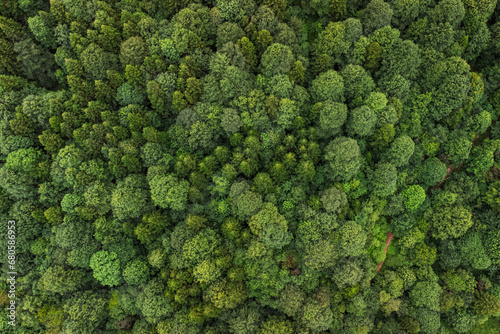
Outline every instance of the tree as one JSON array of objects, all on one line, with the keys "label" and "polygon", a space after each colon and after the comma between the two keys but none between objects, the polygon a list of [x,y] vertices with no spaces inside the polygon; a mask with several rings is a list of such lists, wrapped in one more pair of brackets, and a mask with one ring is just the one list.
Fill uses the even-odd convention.
[{"label": "tree", "polygon": [[328,100],[326,101],[317,103],[314,108],[318,107],[320,110],[319,124],[324,133],[325,136],[332,136],[340,132],[342,127],[346,121],[347,117],[348,110],[346,105],[342,103],[336,102],[332,102]]},{"label": "tree", "polygon": [[165,297],[164,292],[165,288],[163,282],[158,278],[149,281],[145,286],[142,292],[138,296],[136,301],[136,305],[141,311],[148,321],[154,323],[158,323],[160,319],[164,317],[172,312],[172,307],[169,302],[169,300]]},{"label": "tree", "polygon": [[144,103],[145,97],[141,92],[141,91],[134,88],[131,84],[127,82],[122,85],[118,88],[117,93],[116,99],[121,105],[125,106],[131,104],[137,104],[139,105]]},{"label": "tree", "polygon": [[249,185],[244,181],[235,183],[231,186],[229,197],[233,200],[233,206],[235,214],[245,220],[249,218],[258,212],[262,206],[262,195],[254,192],[250,191]]},{"label": "tree", "polygon": [[3,32],[8,39],[14,42],[17,42],[26,38],[27,34],[23,29],[22,25],[13,19],[6,16],[2,13],[2,16],[0,20],[0,24],[2,32]]},{"label": "tree", "polygon": [[425,160],[421,168],[419,175],[419,179],[427,186],[432,186],[438,183],[443,180],[447,173],[447,169],[446,165],[437,158],[433,157]]},{"label": "tree", "polygon": [[344,206],[348,203],[346,193],[334,187],[332,187],[323,191],[320,195],[320,199],[324,209],[328,212],[335,213],[339,213]]},{"label": "tree", "polygon": [[253,182],[254,186],[257,191],[262,194],[266,194],[273,193],[275,189],[275,186],[273,181],[268,173],[259,173],[254,177]]},{"label": "tree", "polygon": [[24,77],[30,80],[35,80],[43,87],[49,88],[56,83],[56,78],[53,71],[55,64],[54,57],[40,46],[35,44],[30,38],[14,43],[13,51],[17,54],[17,62],[19,63],[21,71]]},{"label": "tree", "polygon": [[26,149],[20,149],[10,153],[7,157],[4,167],[12,171],[17,172],[25,173],[34,177],[36,177],[39,173],[39,164],[42,160],[42,152],[37,149],[33,147],[30,147]]},{"label": "tree", "polygon": [[464,5],[461,1],[453,0],[443,0],[438,3],[429,14],[429,18],[433,21],[437,23],[449,23],[453,28],[458,27],[465,15],[465,10]]},{"label": "tree", "polygon": [[155,176],[150,182],[151,192],[151,197],[154,203],[162,208],[170,208],[177,211],[184,210],[186,206],[189,183],[185,180],[180,180],[172,174],[166,176],[160,175]]},{"label": "tree", "polygon": [[439,301],[442,291],[442,289],[437,282],[419,281],[421,282],[417,282],[411,290],[409,295],[412,302],[415,306],[420,307],[424,307],[434,311],[439,311]]},{"label": "tree", "polygon": [[484,246],[489,258],[490,258],[493,264],[499,264],[500,262],[500,231],[489,231],[486,235],[484,241]]},{"label": "tree", "polygon": [[182,247],[182,255],[187,262],[195,264],[201,262],[205,259],[207,259],[220,244],[220,237],[213,229],[207,228],[202,230],[189,240],[186,241]]},{"label": "tree", "polygon": [[333,271],[332,279],[339,289],[343,289],[356,284],[362,279],[363,273],[357,261],[347,260],[349,259],[345,259],[338,262],[334,268]]},{"label": "tree", "polygon": [[122,274],[124,279],[127,284],[132,285],[139,285],[145,283],[149,280],[150,272],[147,262],[139,258],[136,258],[127,263],[124,268]]},{"label": "tree", "polygon": [[208,260],[204,260],[195,267],[193,273],[199,283],[203,284],[207,284],[211,283],[216,280],[221,276],[221,268],[216,265],[215,261]]},{"label": "tree", "polygon": [[416,319],[420,322],[421,326],[421,331],[432,333],[438,331],[441,326],[440,317],[440,312],[433,311],[427,308],[422,307],[417,309],[416,314]]},{"label": "tree", "polygon": [[[215,102],[222,101],[226,102],[235,99],[240,99],[245,96],[249,94],[251,91],[250,74],[234,66],[228,66],[225,70],[223,75],[219,83],[220,94],[216,94],[210,101]],[[210,87],[204,83],[204,92],[211,92],[214,88],[217,93],[217,88]],[[210,78],[205,77],[204,80],[208,84],[206,80]]]},{"label": "tree", "polygon": [[165,152],[164,148],[161,144],[154,142],[149,142],[141,147],[141,151],[140,155],[145,167],[150,167],[161,164],[162,160],[165,156]]},{"label": "tree", "polygon": [[369,73],[368,74],[362,66],[349,64],[340,73],[343,78],[344,85],[345,89],[344,94],[347,100],[353,101],[359,98],[361,99],[365,99],[371,91],[375,88],[375,84]]},{"label": "tree", "polygon": [[292,66],[295,61],[292,51],[290,47],[277,43],[273,43],[275,44],[270,45],[262,55],[261,61],[262,69],[263,74],[270,77],[274,75],[286,74],[290,72]]},{"label": "tree", "polygon": [[465,75],[456,74],[443,78],[443,81],[434,95],[432,101],[429,107],[432,116],[437,120],[440,120],[450,115],[453,110],[461,107],[465,101],[470,88],[470,78]]},{"label": "tree", "polygon": [[344,84],[343,79],[337,72],[333,70],[328,71],[320,74],[312,81],[310,88],[310,93],[312,97],[316,102],[320,102],[324,101],[329,100],[333,102],[344,102]]},{"label": "tree", "polygon": [[179,333],[194,334],[199,333],[202,329],[200,323],[195,322],[191,321],[187,310],[183,311],[175,312],[173,317],[165,320],[158,323],[157,330],[159,334],[166,334],[170,333],[181,334]]},{"label": "tree", "polygon": [[277,115],[276,123],[279,128],[287,130],[291,128],[294,120],[299,115],[299,111],[296,105],[295,106],[295,101],[288,99],[281,99],[278,110]]},{"label": "tree", "polygon": [[292,66],[292,67],[290,75],[290,79],[297,84],[299,84],[300,85],[304,83],[306,70],[301,61],[297,60]]},{"label": "tree", "polygon": [[119,284],[121,280],[120,271],[120,262],[115,252],[100,251],[93,254],[90,260],[90,267],[92,268],[94,277],[103,285],[114,286]]},{"label": "tree", "polygon": [[327,268],[331,268],[335,263],[331,260],[336,260],[339,256],[338,247],[332,243],[332,241],[327,238],[322,239],[317,238],[314,243],[308,244],[305,245],[304,263],[309,267],[318,270],[322,270]]},{"label": "tree", "polygon": [[120,47],[120,60],[123,66],[128,65],[142,65],[145,58],[148,54],[148,50],[147,46],[142,37],[134,36],[129,38],[122,43]]},{"label": "tree", "polygon": [[316,62],[321,62],[321,58],[331,63],[331,65],[342,62],[343,58],[348,52],[352,44],[358,40],[362,33],[362,26],[359,20],[350,18],[342,22],[330,22],[323,31],[320,32],[313,46],[313,50]]},{"label": "tree", "polygon": [[455,311],[451,314],[450,319],[450,320],[452,327],[456,332],[461,333],[465,333],[470,332],[472,328],[476,321],[475,316],[463,309]]},{"label": "tree", "polygon": [[439,207],[432,211],[429,218],[429,224],[431,227],[432,235],[436,238],[443,240],[453,238],[457,238],[465,234],[466,232],[472,225],[471,213],[467,209],[462,206],[456,207]]},{"label": "tree", "polygon": [[280,299],[278,303],[279,308],[287,315],[293,317],[298,314],[301,310],[303,306],[304,302],[306,298],[306,293],[299,287],[293,284],[289,284],[281,291],[280,295]]},{"label": "tree", "polygon": [[484,145],[480,145],[482,146],[474,147],[471,151],[471,155],[467,162],[467,170],[475,174],[476,175],[480,175],[484,173],[490,169],[494,164],[494,151]]},{"label": "tree", "polygon": [[324,237],[329,237],[331,233],[338,225],[336,218],[337,218],[337,215],[333,213],[322,212],[318,212],[314,209],[310,208],[304,212],[304,220],[300,222],[295,233],[297,241],[304,245],[314,244],[315,242]]},{"label": "tree", "polygon": [[108,184],[107,184],[99,180],[89,185],[89,186],[83,195],[85,202],[85,206],[91,210],[95,213],[100,215],[104,215],[112,209],[110,201],[111,195],[111,190]]},{"label": "tree", "polygon": [[222,49],[230,43],[236,43],[237,41],[245,36],[244,32],[238,24],[230,22],[224,22],[218,26],[217,31],[217,47],[220,51]]},{"label": "tree", "polygon": [[56,265],[50,267],[45,270],[40,279],[41,287],[46,291],[63,295],[76,292],[84,283],[84,274],[81,270],[67,269],[60,265]]},{"label": "tree", "polygon": [[443,240],[440,244],[438,249],[439,251],[439,262],[443,269],[455,269],[460,265],[462,261],[459,250],[454,241],[450,240]]},{"label": "tree", "polygon": [[394,140],[386,154],[386,160],[394,164],[397,168],[403,166],[407,164],[415,149],[415,145],[412,139],[409,136],[403,135]]},{"label": "tree", "polygon": [[314,178],[316,174],[316,170],[313,162],[308,160],[300,160],[297,167],[297,171],[296,174],[300,181],[305,182],[311,182]]},{"label": "tree", "polygon": [[450,135],[445,147],[446,152],[449,156],[452,163],[455,168],[459,166],[462,162],[468,158],[472,147],[472,142],[469,140],[464,132],[458,130],[454,130]]},{"label": "tree", "polygon": [[162,234],[169,222],[166,215],[160,211],[153,211],[145,214],[142,218],[142,222],[137,225],[134,230],[134,234],[136,235],[138,240],[143,244],[147,245],[152,244],[156,241],[158,235]]},{"label": "tree", "polygon": [[364,248],[366,242],[367,236],[360,225],[353,221],[348,221],[339,228],[338,232],[340,236],[339,244],[343,256],[358,256],[363,254]]},{"label": "tree", "polygon": [[55,37],[53,32],[50,26],[50,17],[48,13],[41,10],[36,16],[28,18],[28,24],[36,39],[44,46],[48,48],[55,48]]},{"label": "tree", "polygon": [[364,105],[359,107],[352,110],[349,119],[349,125],[348,123],[350,133],[360,136],[367,136],[372,134],[374,130],[375,126],[377,122],[377,116],[374,111],[365,105]]},{"label": "tree", "polygon": [[151,206],[150,201],[150,195],[145,178],[141,175],[131,175],[119,182],[111,196],[111,206],[113,210],[113,214],[119,219],[134,218],[138,218],[148,211]]},{"label": "tree", "polygon": [[164,266],[167,259],[167,256],[163,248],[157,248],[159,249],[154,249],[148,256],[148,262],[152,267],[160,269]]},{"label": "tree", "polygon": [[394,12],[393,11],[390,5],[382,0],[372,0],[367,6],[363,18],[363,22],[365,34],[369,34],[376,30],[385,26],[390,25],[391,19]]},{"label": "tree", "polygon": [[288,320],[281,319],[276,316],[270,316],[267,320],[262,322],[260,329],[258,333],[261,334],[267,333],[286,334],[291,334],[294,332],[292,323]]},{"label": "tree", "polygon": [[382,49],[379,43],[375,41],[369,44],[366,48],[364,67],[365,68],[373,74],[376,70],[378,70],[381,64]]},{"label": "tree", "polygon": [[425,191],[421,186],[417,185],[413,185],[405,189],[402,193],[403,197],[403,201],[407,210],[410,212],[415,212],[418,208],[424,201],[426,197]]},{"label": "tree", "polygon": [[244,59],[250,70],[253,70],[257,64],[258,60],[256,54],[256,49],[253,43],[246,37],[242,37],[244,38],[239,39],[237,43],[237,45],[241,51],[242,56],[243,55]]},{"label": "tree", "polygon": [[382,66],[380,71],[383,71],[385,76],[390,77],[400,76],[406,79],[415,79],[419,72],[419,67],[421,63],[419,46],[412,41],[408,40],[401,41],[397,40],[382,61]]},{"label": "tree", "polygon": [[392,1],[391,6],[394,12],[393,14],[392,21],[394,25],[398,26],[400,30],[407,27],[412,23],[418,18],[419,14],[426,10],[426,1],[397,0],[393,2]]},{"label": "tree", "polygon": [[221,127],[227,132],[225,133],[232,134],[238,132],[238,131],[242,124],[240,117],[235,109],[227,108],[226,109],[225,108],[221,117]]},{"label": "tree", "polygon": [[485,247],[484,247],[481,235],[479,233],[469,232],[462,237],[457,241],[457,245],[460,250],[461,256],[463,260],[464,264],[468,264],[473,268],[479,270],[485,270],[491,266],[491,260],[489,257]]},{"label": "tree", "polygon": [[246,298],[246,290],[243,282],[229,282],[225,279],[217,281],[213,283],[204,291],[203,295],[203,299],[213,304],[216,308],[221,309],[232,309],[236,307],[243,302]]},{"label": "tree", "polygon": [[292,96],[293,86],[292,82],[288,76],[284,74],[280,74],[278,75],[274,75],[268,79],[265,85],[266,92],[277,97],[281,99],[288,99]]},{"label": "tree", "polygon": [[476,312],[481,315],[492,316],[498,316],[500,313],[500,300],[495,296],[489,292],[483,292],[483,291],[476,294],[476,299],[473,307]]},{"label": "tree", "polygon": [[373,173],[370,178],[370,181],[372,185],[372,192],[376,195],[382,197],[386,197],[392,195],[396,191],[397,183],[397,177],[398,175],[396,167],[390,163],[378,163]]},{"label": "tree", "polygon": [[456,199],[456,205],[470,205],[474,203],[480,194],[480,190],[478,189],[478,185],[471,177],[464,173],[454,173],[447,180],[445,185],[444,190],[449,191],[458,195]]},{"label": "tree", "polygon": [[266,30],[272,34],[274,34],[276,31],[278,23],[278,20],[270,7],[265,5],[262,5],[253,13],[251,22],[256,26],[257,30]]},{"label": "tree", "polygon": [[171,96],[167,96],[162,89],[160,84],[156,81],[148,81],[147,84],[147,88],[146,90],[148,98],[151,103],[153,109],[157,110],[161,110],[165,109]]},{"label": "tree", "polygon": [[230,316],[227,322],[230,330],[235,333],[242,334],[246,334],[253,333],[257,331],[261,322],[262,314],[261,316],[260,308],[257,303],[253,302],[248,302],[235,309],[231,311]]},{"label": "tree", "polygon": [[110,70],[117,69],[117,65],[118,59],[114,54],[106,52],[97,44],[92,43],[86,47],[81,54],[80,59],[88,78],[93,81],[96,80],[101,80],[107,78],[107,71]]},{"label": "tree", "polygon": [[493,182],[488,185],[488,189],[485,193],[485,196],[483,197],[483,201],[487,204],[496,212],[500,212],[500,201],[499,194],[500,182],[498,181],[494,181],[496,182]]},{"label": "tree", "polygon": [[264,245],[270,248],[281,248],[289,242],[292,237],[288,232],[288,224],[286,220],[282,215],[278,213],[278,209],[271,203],[264,203],[260,211],[256,214],[252,216],[248,223],[251,231],[253,233],[261,240]]},{"label": "tree", "polygon": [[466,270],[462,269],[455,270],[450,270],[444,273],[441,277],[445,284],[445,288],[453,292],[460,292],[473,293],[476,287],[477,283],[472,273]]},{"label": "tree", "polygon": [[325,158],[328,162],[328,166],[330,167],[330,172],[332,179],[342,181],[348,181],[357,174],[361,166],[361,155],[359,147],[355,139],[344,137],[339,137],[330,142],[325,151]]},{"label": "tree", "polygon": [[397,237],[401,237],[409,234],[409,231],[417,224],[416,220],[414,216],[410,214],[402,214],[396,217],[395,217],[391,220],[391,224],[393,227],[393,231],[395,236]]},{"label": "tree", "polygon": [[304,304],[301,320],[307,328],[309,328],[314,331],[321,331],[329,329],[333,322],[334,315],[331,308],[327,305],[323,305],[315,299],[309,298]]},{"label": "tree", "polygon": [[61,138],[60,135],[53,133],[49,130],[42,132],[42,135],[39,135],[38,138],[40,142],[43,146],[45,151],[50,154],[57,155],[57,152],[64,146],[64,142]]},{"label": "tree", "polygon": [[77,332],[89,334],[95,331],[107,317],[107,309],[108,301],[105,294],[98,294],[95,292],[89,290],[75,293],[70,299],[68,299],[64,305],[64,309],[70,318],[66,321],[64,330],[71,332]]}]

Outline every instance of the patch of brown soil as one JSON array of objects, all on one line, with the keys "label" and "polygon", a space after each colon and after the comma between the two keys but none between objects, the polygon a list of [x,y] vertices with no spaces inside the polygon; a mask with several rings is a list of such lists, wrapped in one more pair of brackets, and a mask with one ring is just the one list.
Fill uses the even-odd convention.
[{"label": "patch of brown soil", "polygon": [[[388,232],[387,235],[385,243],[386,243],[385,251],[386,255],[388,251],[388,248],[394,236],[392,232]],[[379,272],[384,262],[383,260],[382,262],[378,264],[376,271],[377,272]]]}]

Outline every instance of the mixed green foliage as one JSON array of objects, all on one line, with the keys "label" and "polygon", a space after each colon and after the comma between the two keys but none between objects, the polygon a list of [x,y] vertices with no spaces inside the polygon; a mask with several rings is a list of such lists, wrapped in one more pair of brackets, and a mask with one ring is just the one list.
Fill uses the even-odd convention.
[{"label": "mixed green foliage", "polygon": [[0,333],[127,334],[279,334],[500,333],[500,121],[500,4],[495,0],[55,0],[6,0],[0,7],[0,236],[5,241],[8,220],[17,220],[17,326],[7,324],[8,285],[0,282]]}]

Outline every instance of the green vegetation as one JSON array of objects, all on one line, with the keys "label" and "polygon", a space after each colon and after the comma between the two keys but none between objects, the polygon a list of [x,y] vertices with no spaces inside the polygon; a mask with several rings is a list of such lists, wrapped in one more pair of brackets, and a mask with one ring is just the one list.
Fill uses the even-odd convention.
[{"label": "green vegetation", "polygon": [[[16,220],[16,326],[8,325],[9,283],[0,281],[0,334],[320,334],[417,334],[500,334],[500,2],[491,0],[7,0],[0,4],[0,238],[6,252],[9,220]],[[5,252],[1,260],[6,272],[8,258]]]}]

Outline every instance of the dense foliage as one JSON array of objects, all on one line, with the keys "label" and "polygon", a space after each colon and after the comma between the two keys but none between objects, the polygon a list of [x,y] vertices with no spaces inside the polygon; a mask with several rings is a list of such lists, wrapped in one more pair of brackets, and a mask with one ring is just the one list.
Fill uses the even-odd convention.
[{"label": "dense foliage", "polygon": [[500,333],[500,121],[500,3],[495,0],[54,0],[6,0],[0,6],[0,239],[6,241],[7,221],[16,219],[17,312],[16,327],[7,324],[8,284],[0,282],[0,333],[260,334],[325,333],[353,334],[426,333]]}]

